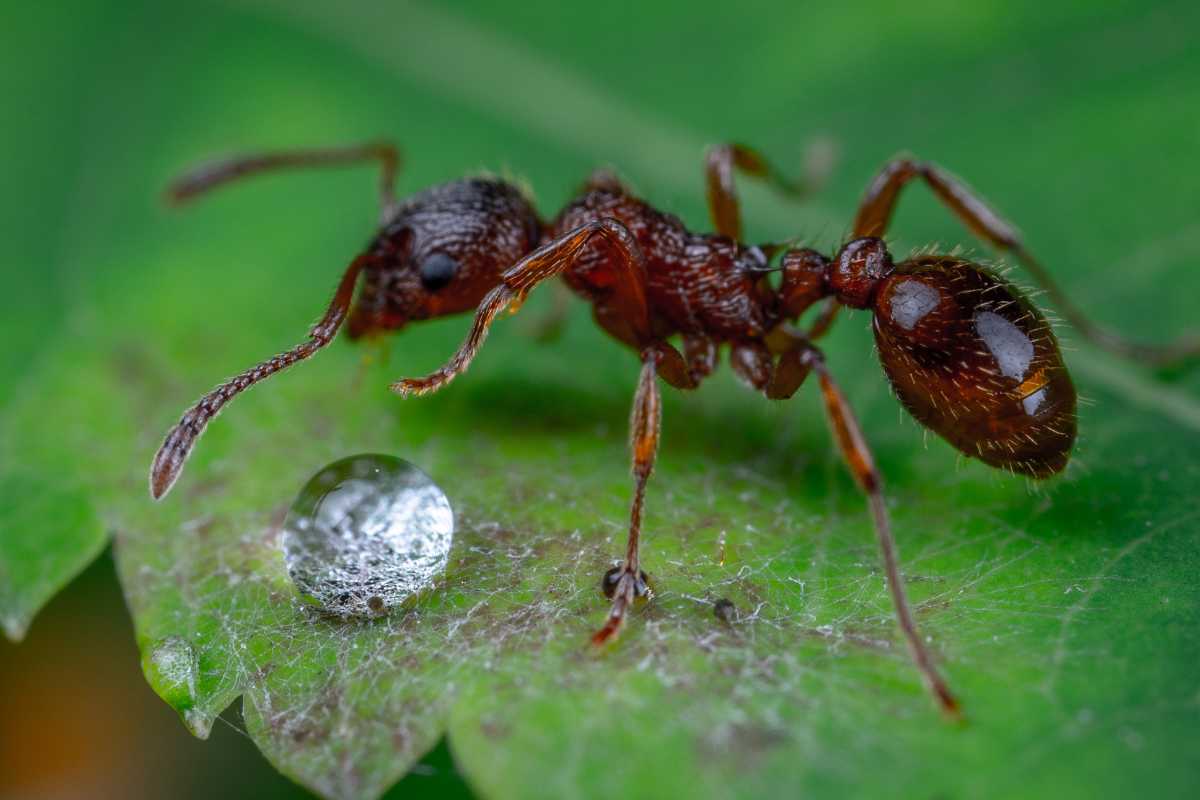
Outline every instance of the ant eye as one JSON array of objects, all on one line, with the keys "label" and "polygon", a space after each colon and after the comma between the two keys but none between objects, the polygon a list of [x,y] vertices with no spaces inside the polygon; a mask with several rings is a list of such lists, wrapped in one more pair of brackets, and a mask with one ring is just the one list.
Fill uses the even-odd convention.
[{"label": "ant eye", "polygon": [[422,262],[419,268],[419,277],[424,288],[429,291],[435,291],[447,285],[454,277],[460,267],[457,261],[443,253],[433,253]]}]

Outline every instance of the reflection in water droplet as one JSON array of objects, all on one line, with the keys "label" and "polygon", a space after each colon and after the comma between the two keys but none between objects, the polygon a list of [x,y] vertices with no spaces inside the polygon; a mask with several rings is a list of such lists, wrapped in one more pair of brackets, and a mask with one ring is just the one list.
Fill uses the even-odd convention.
[{"label": "reflection in water droplet", "polygon": [[326,466],[308,481],[293,504],[284,523],[283,546],[288,573],[303,596],[336,616],[379,616],[428,584],[446,565],[453,533],[453,514],[445,494],[425,473],[406,461],[388,455],[368,454],[349,457]]}]

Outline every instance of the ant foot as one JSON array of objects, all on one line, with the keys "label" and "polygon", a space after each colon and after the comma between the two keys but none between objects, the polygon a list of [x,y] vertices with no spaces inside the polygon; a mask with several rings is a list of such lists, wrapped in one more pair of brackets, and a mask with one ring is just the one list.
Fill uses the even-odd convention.
[{"label": "ant foot", "polygon": [[648,577],[644,571],[639,570],[636,574],[626,564],[607,570],[601,581],[601,589],[605,596],[613,601],[609,616],[603,627],[592,636],[592,643],[597,646],[602,645],[615,638],[623,623],[627,609],[637,600],[648,600],[653,596]]}]

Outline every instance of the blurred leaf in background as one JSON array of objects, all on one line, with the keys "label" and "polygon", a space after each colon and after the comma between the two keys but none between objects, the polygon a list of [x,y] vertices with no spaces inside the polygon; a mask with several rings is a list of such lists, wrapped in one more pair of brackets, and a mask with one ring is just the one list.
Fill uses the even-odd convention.
[{"label": "blurred leaf in background", "polygon": [[[2,201],[13,235],[6,250],[0,420],[4,460],[0,608],[12,633],[112,535],[117,569],[149,682],[199,736],[241,695],[244,729],[278,769],[326,797],[374,797],[445,737],[458,770],[479,796],[1051,796],[1189,795],[1200,776],[1197,459],[1200,372],[1158,377],[1067,339],[1067,359],[1085,396],[1077,458],[1065,479],[1037,488],[965,462],[903,420],[880,375],[863,315],[846,315],[826,349],[862,419],[887,480],[905,569],[923,621],[972,720],[964,729],[938,720],[898,642],[862,502],[832,451],[814,397],[768,405],[723,374],[692,395],[668,394],[661,464],[650,486],[646,563],[662,590],[609,654],[590,658],[582,644],[604,612],[596,581],[621,547],[629,486],[623,437],[637,362],[597,330],[579,303],[561,342],[539,346],[529,332],[550,301],[546,289],[496,331],[469,376],[428,401],[402,401],[385,391],[389,380],[434,368],[459,342],[464,318],[421,324],[394,337],[385,364],[343,344],[247,395],[211,427],[174,494],[158,506],[146,499],[145,470],[161,436],[183,407],[220,378],[296,341],[372,228],[375,178],[366,169],[263,178],[174,216],[155,204],[166,178],[199,158],[241,150],[393,138],[406,149],[405,191],[486,169],[521,177],[550,216],[594,165],[612,164],[652,201],[705,229],[700,160],[706,143],[746,140],[797,172],[808,142],[832,140],[842,155],[826,193],[800,208],[750,185],[743,191],[749,239],[837,244],[874,169],[899,149],[937,160],[966,178],[1020,225],[1032,246],[1094,316],[1147,339],[1164,339],[1193,324],[1200,252],[1200,53],[1193,44],[1200,17],[1193,3],[917,3],[896,17],[890,4],[563,7],[559,4],[338,4],[248,0],[178,9],[147,3],[80,3],[17,9],[5,36],[3,84],[13,122],[2,130],[10,190]],[[394,452],[421,465],[447,489],[462,523],[443,584],[382,622],[354,625],[315,618],[296,603],[277,546],[279,518],[308,475],[335,458],[363,450]],[[904,199],[892,249],[975,243],[918,188]],[[719,598],[738,609],[732,625],[712,615]],[[6,718],[1,742],[25,723]],[[87,770],[68,785],[87,794]]]}]

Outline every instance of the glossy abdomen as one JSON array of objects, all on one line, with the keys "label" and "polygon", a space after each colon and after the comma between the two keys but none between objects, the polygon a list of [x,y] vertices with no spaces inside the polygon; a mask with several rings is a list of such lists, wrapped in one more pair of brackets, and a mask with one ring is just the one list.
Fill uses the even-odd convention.
[{"label": "glossy abdomen", "polygon": [[1076,394],[1050,325],[1033,305],[1004,280],[963,259],[930,256],[906,261],[880,283],[874,299],[874,330],[882,364],[899,398],[914,417],[962,451],[991,465],[1038,478],[1046,478],[1062,470],[1068,462],[1076,433]]}]

